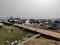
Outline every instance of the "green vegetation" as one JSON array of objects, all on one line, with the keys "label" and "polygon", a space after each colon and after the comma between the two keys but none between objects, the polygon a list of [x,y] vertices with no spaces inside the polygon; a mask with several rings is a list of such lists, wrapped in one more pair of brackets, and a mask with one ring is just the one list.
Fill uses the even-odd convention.
[{"label": "green vegetation", "polygon": [[18,30],[12,30],[8,29],[6,30],[0,30],[0,45],[8,45],[12,42],[16,40],[19,40],[20,39],[28,33]]}]

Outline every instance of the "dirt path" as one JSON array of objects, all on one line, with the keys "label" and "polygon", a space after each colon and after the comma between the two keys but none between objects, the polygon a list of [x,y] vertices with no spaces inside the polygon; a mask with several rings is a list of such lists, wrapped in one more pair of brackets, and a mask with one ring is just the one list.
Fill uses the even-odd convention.
[{"label": "dirt path", "polygon": [[29,38],[21,43],[17,44],[18,45],[22,45],[27,42],[33,39],[34,38],[38,37],[39,36],[41,35],[39,34],[35,35],[33,37]]},{"label": "dirt path", "polygon": [[35,38],[23,44],[24,45],[60,45],[60,42],[48,39],[42,37],[40,38]]}]

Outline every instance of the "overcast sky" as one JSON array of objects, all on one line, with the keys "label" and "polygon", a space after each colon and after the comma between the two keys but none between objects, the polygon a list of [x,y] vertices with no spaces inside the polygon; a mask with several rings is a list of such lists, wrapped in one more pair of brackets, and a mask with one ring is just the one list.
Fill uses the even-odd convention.
[{"label": "overcast sky", "polygon": [[19,17],[32,18],[60,18],[60,0],[0,0],[0,17],[9,17],[10,16]]}]

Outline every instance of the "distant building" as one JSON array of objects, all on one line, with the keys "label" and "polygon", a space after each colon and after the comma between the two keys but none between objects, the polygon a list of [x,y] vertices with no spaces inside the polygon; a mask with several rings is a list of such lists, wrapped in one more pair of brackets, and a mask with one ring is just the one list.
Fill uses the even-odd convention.
[{"label": "distant building", "polygon": [[24,24],[26,23],[26,19],[14,18],[10,19],[8,19],[8,22],[12,22],[21,24],[25,23]]},{"label": "distant building", "polygon": [[39,20],[35,19],[29,19],[29,23],[31,24],[34,23],[35,24],[39,24],[40,23]]},{"label": "distant building", "polygon": [[47,19],[49,20],[45,19],[47,20],[41,20],[41,24],[40,25],[45,28],[53,29],[57,29],[60,28],[60,24],[59,20],[55,19]]}]

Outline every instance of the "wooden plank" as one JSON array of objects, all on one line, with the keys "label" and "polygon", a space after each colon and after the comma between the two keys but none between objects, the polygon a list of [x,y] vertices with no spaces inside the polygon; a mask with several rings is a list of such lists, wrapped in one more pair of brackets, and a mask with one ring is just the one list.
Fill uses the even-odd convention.
[{"label": "wooden plank", "polygon": [[58,39],[60,39],[60,33],[55,32],[42,29],[31,27],[23,25],[17,24],[14,25],[21,27],[34,31],[47,35],[54,37]]}]

